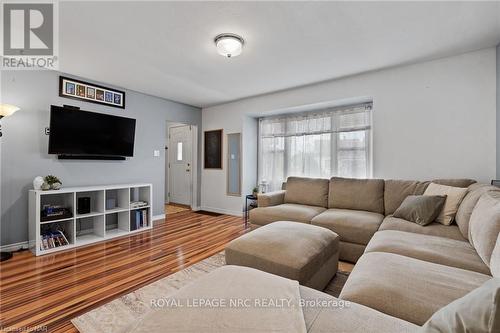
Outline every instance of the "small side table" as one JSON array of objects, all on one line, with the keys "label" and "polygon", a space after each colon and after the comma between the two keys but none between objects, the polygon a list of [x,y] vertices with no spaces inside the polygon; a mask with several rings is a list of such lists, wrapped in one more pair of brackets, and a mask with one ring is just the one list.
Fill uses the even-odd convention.
[{"label": "small side table", "polygon": [[[257,196],[255,196],[252,194],[245,196],[245,207],[244,212],[245,228],[247,228],[248,227],[249,211],[250,210],[253,208],[257,207]],[[250,206],[249,204],[250,201]]]}]

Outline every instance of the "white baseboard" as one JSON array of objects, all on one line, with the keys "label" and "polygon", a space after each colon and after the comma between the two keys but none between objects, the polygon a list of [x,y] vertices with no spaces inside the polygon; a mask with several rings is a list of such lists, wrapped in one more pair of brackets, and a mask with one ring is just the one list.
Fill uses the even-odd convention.
[{"label": "white baseboard", "polygon": [[243,216],[243,213],[241,212],[223,209],[209,207],[203,206],[202,205],[201,209],[206,211],[216,213],[229,215],[241,217]]},{"label": "white baseboard", "polygon": [[201,207],[199,206],[195,206],[193,207],[192,205],[191,210],[193,211],[197,211],[201,210]]},{"label": "white baseboard", "polygon": [[162,214],[158,215],[153,216],[152,220],[153,218],[153,222],[154,221],[165,219],[166,214],[165,216],[165,214]]},{"label": "white baseboard", "polygon": [[16,251],[22,249],[28,249],[29,247],[29,243],[27,242],[20,242],[18,243],[9,244],[1,246],[0,245],[0,250],[3,252],[11,252]]}]

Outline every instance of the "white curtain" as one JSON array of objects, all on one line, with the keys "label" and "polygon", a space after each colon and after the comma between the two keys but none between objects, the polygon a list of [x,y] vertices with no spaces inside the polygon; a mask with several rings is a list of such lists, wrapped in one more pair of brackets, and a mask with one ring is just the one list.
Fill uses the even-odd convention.
[{"label": "white curtain", "polygon": [[371,178],[372,163],[371,158],[371,117],[372,107],[371,103],[341,108],[337,108],[305,113],[284,115],[259,119],[259,183],[266,182],[269,190],[279,190],[283,181],[290,176],[299,176],[327,178],[334,176],[360,178]]}]

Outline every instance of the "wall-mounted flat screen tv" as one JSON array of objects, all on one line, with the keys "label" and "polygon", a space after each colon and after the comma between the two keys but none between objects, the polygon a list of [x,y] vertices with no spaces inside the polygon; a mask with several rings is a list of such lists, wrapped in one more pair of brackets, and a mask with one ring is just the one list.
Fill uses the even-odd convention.
[{"label": "wall-mounted flat screen tv", "polygon": [[58,154],[59,158],[94,159],[122,159],[133,156],[134,150],[136,120],[134,119],[86,111],[67,107],[51,106],[49,144],[49,154]]}]

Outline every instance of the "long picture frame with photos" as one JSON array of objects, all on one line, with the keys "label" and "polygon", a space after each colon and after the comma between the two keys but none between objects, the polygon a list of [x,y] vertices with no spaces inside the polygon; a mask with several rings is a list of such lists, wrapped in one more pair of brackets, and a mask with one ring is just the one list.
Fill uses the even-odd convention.
[{"label": "long picture frame with photos", "polygon": [[110,88],[62,76],[59,77],[59,96],[67,98],[75,99],[87,102],[95,103],[125,109],[125,93],[126,92]]}]

